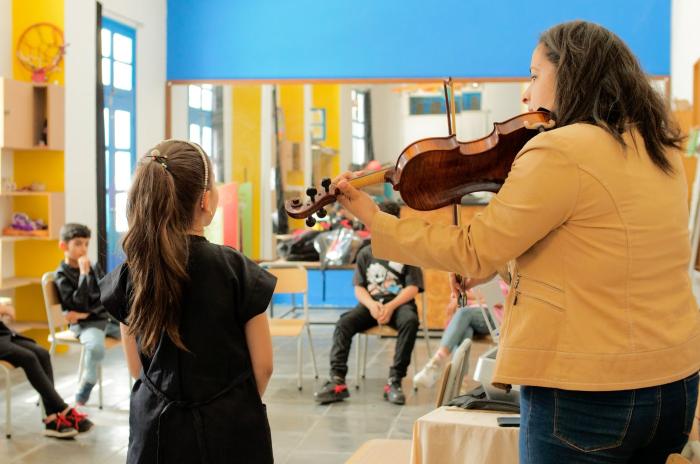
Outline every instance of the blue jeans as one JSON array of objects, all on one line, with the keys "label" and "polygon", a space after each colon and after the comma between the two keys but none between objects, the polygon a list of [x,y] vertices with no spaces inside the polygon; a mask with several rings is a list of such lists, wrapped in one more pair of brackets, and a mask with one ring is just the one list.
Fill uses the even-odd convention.
[{"label": "blue jeans", "polygon": [[698,373],[681,380],[660,386],[630,390],[603,392],[570,391],[550,388],[521,387],[521,427],[519,441],[520,464],[632,463],[637,464],[665,463],[669,454],[681,452],[688,439],[694,416],[698,393]]},{"label": "blue jeans", "polygon": [[85,351],[82,383],[88,383],[95,385],[97,381],[97,368],[102,361],[105,355],[105,337],[107,336],[118,339],[120,338],[120,329],[118,324],[112,322],[108,322],[104,330],[93,327],[82,328],[78,326],[71,327],[83,346]]},{"label": "blue jeans", "polygon": [[453,353],[466,338],[472,339],[474,333],[485,335],[489,333],[482,311],[479,307],[462,307],[457,310],[448,325],[444,332],[440,342],[440,346],[448,348]]}]

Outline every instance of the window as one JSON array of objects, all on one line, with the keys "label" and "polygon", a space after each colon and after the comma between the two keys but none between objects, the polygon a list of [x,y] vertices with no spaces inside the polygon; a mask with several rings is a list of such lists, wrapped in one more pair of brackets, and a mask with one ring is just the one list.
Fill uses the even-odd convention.
[{"label": "window", "polygon": [[135,136],[135,30],[113,20],[102,18],[103,27],[101,31],[101,60],[102,82],[104,89],[104,110],[105,164],[106,171],[105,186],[106,203],[105,207],[107,247],[107,270],[111,270],[123,260],[123,252],[120,245],[122,236],[128,229],[126,214],[126,199],[136,161]]},{"label": "window", "polygon": [[206,84],[200,85],[188,85],[188,128],[189,140],[200,145],[211,158],[215,181],[224,182],[223,124],[223,87]]},{"label": "window", "polygon": [[364,166],[367,161],[367,130],[365,118],[365,105],[368,92],[364,91],[352,90],[351,94],[352,104],[351,110],[352,112],[352,164],[359,166]]}]

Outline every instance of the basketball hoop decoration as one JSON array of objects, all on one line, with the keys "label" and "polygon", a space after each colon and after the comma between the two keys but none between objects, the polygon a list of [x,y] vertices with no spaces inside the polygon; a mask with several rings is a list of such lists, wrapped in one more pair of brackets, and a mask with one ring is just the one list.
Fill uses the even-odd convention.
[{"label": "basketball hoop decoration", "polygon": [[16,54],[23,67],[32,73],[32,81],[39,83],[44,83],[48,81],[48,75],[59,67],[65,52],[65,47],[63,33],[57,26],[49,23],[37,23],[26,29],[22,34],[18,42]]}]

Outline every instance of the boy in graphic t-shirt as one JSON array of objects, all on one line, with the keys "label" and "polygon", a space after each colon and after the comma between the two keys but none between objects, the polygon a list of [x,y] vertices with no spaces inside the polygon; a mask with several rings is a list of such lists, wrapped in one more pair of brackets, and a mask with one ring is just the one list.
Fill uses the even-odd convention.
[{"label": "boy in graphic t-shirt", "polygon": [[[395,404],[405,404],[405,396],[401,387],[401,381],[406,375],[415,341],[419,323],[415,301],[415,297],[423,288],[423,279],[421,270],[416,267],[378,259],[372,257],[371,246],[367,246],[358,253],[356,266],[353,282],[356,296],[359,302],[355,308],[343,314],[336,323],[330,358],[330,378],[320,390],[314,394],[315,401],[324,404],[340,401],[350,396],[345,380],[348,357],[353,336],[379,324],[388,325],[398,331],[393,364],[390,369],[388,382],[384,387],[384,398]],[[400,209],[395,202],[387,202],[379,205],[381,210],[398,217]]]}]

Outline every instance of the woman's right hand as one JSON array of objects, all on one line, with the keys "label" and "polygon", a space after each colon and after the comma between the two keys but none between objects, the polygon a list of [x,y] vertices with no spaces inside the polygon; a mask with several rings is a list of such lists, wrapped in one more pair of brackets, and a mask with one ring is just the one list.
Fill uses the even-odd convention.
[{"label": "woman's right hand", "polygon": [[468,279],[461,278],[458,282],[457,275],[454,273],[449,273],[450,290],[452,295],[456,296],[466,292],[467,291],[466,284]]},{"label": "woman's right hand", "polygon": [[460,294],[465,293],[475,287],[482,284],[488,282],[495,277],[495,274],[482,278],[468,278],[461,276],[459,283],[455,273],[449,273],[450,288],[452,293]]}]

